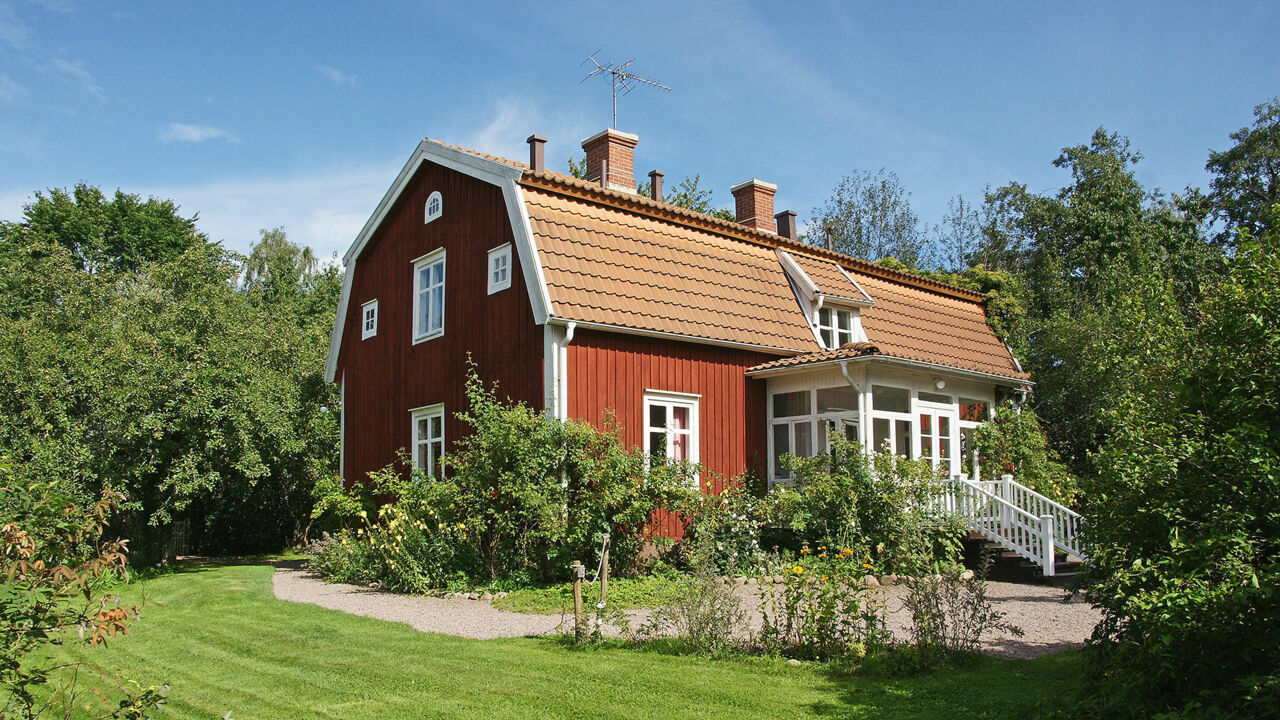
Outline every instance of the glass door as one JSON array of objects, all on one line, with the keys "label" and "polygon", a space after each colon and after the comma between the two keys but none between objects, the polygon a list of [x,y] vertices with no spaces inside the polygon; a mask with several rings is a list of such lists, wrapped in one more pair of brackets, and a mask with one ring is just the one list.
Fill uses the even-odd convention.
[{"label": "glass door", "polygon": [[940,474],[953,475],[959,473],[953,460],[955,455],[954,448],[957,439],[956,432],[958,422],[954,411],[925,410],[919,413],[919,457],[930,461],[933,466]]}]

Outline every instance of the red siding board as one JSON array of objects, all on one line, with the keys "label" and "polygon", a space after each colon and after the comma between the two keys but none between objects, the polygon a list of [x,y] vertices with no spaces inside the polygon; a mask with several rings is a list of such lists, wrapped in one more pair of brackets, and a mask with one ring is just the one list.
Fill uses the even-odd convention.
[{"label": "red siding board", "polygon": [[[392,462],[398,451],[411,445],[410,409],[443,402],[446,410],[446,440],[451,442],[465,433],[465,426],[452,415],[465,408],[464,382],[469,355],[486,383],[497,381],[499,395],[543,408],[543,330],[536,325],[525,287],[518,253],[512,252],[512,286],[491,296],[487,292],[487,252],[514,239],[500,188],[434,164],[425,164],[416,174],[356,261],[339,361],[339,375],[346,383],[345,476],[348,483]],[[412,341],[413,260],[441,247],[446,248],[445,335],[416,345]],[[361,304],[375,298],[379,301],[378,335],[361,341]],[[424,225],[425,198],[434,190],[443,193],[443,216]]]}]

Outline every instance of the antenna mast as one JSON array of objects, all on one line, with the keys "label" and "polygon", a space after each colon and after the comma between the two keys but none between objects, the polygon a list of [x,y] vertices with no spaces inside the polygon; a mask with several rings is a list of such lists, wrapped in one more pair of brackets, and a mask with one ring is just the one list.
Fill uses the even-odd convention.
[{"label": "antenna mast", "polygon": [[627,71],[626,68],[636,61],[633,59],[616,66],[611,62],[600,63],[594,56],[598,51],[581,64],[591,63],[596,67],[583,78],[582,82],[598,74],[608,74],[610,78],[612,94],[612,127],[617,128],[617,99],[620,88],[624,95],[629,93],[639,84],[649,85],[670,92],[672,88],[664,84],[644,78]]}]

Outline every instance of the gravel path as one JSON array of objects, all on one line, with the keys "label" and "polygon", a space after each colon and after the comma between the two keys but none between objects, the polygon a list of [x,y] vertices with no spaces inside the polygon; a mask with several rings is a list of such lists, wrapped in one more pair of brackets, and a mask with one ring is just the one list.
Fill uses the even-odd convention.
[{"label": "gravel path", "polygon": [[[548,635],[561,631],[564,625],[562,616],[497,611],[489,602],[452,598],[440,598],[389,593],[345,584],[330,584],[305,570],[294,567],[278,566],[273,576],[273,590],[278,599],[316,605],[353,614],[406,624],[417,630],[476,639]],[[984,651],[1006,658],[1028,658],[1080,647],[1100,618],[1099,612],[1079,599],[1064,603],[1066,591],[1047,586],[989,582],[988,595],[1000,611],[1006,612],[1006,620],[1025,631],[1023,638],[994,634],[983,640]],[[910,625],[910,616],[901,611],[903,588],[885,588],[890,630],[903,637]],[[759,601],[755,586],[735,587],[753,630],[759,627]],[[639,627],[649,616],[648,610],[627,611],[633,627]]]}]

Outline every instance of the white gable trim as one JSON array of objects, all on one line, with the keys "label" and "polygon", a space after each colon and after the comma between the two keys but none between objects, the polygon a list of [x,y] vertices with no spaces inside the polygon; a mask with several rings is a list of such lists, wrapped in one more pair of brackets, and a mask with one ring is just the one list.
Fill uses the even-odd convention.
[{"label": "white gable trim", "polygon": [[524,172],[521,168],[481,157],[430,139],[424,139],[419,144],[343,258],[345,267],[342,293],[338,307],[325,370],[325,381],[334,383],[357,259],[423,162],[429,161],[479,179],[502,188],[535,320],[539,324],[544,324],[551,316],[551,305],[523,199],[523,194],[518,183]]}]

